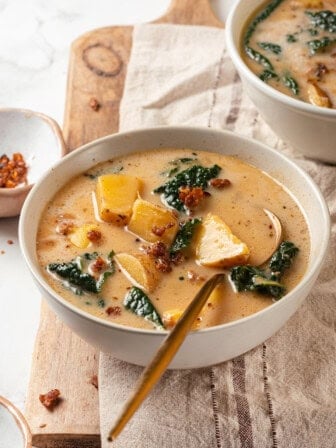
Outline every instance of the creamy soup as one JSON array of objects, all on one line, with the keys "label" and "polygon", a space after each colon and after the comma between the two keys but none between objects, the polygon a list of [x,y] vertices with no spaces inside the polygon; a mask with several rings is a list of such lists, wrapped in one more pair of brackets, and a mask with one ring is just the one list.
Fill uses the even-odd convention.
[{"label": "creamy soup", "polygon": [[286,94],[321,107],[336,108],[336,0],[274,0],[265,4],[249,21],[245,29],[242,46],[242,51],[245,62],[256,75],[273,87]]},{"label": "creamy soup", "polygon": [[[91,314],[118,324],[150,329],[159,323],[144,318],[134,302],[140,292],[154,308],[166,329],[172,327],[204,282],[215,273],[226,271],[228,280],[215,290],[197,320],[196,328],[209,327],[242,318],[269,306],[298,283],[306,269],[310,250],[308,229],[303,214],[292,196],[277,182],[265,173],[233,156],[224,156],[216,153],[178,149],[165,149],[134,153],[99,165],[73,179],[58,192],[45,209],[39,224],[37,239],[37,256],[46,280],[59,294],[72,304]],[[284,240],[293,242],[299,249],[291,265],[279,280],[284,288],[276,298],[265,289],[261,294],[257,290],[237,291],[237,285],[229,278],[233,265],[250,265],[258,271],[253,280],[256,285],[263,275],[272,281],[265,261],[275,250],[276,231],[264,208],[273,212],[282,222]],[[206,173],[208,177],[200,187],[182,185],[178,187],[178,198],[157,188],[169,182],[186,184],[197,168],[197,182]],[[67,276],[70,261],[75,271],[86,275],[82,279],[88,282],[82,289],[81,279],[72,281]],[[106,280],[98,291],[90,292],[93,278],[94,290],[98,278]],[[104,201],[104,194],[113,199],[107,207]],[[117,207],[117,214],[113,215],[113,207]]]}]

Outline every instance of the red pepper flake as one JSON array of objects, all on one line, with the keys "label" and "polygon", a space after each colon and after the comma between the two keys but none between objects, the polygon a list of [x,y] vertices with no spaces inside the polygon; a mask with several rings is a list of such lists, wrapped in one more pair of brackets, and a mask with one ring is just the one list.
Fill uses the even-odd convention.
[{"label": "red pepper flake", "polygon": [[45,394],[40,394],[39,397],[40,402],[49,410],[53,410],[55,406],[59,405],[60,399],[60,391],[57,389],[53,389],[51,390]]},{"label": "red pepper flake", "polygon": [[121,315],[121,311],[122,311],[120,306],[111,306],[106,309],[106,313],[110,316],[112,317],[116,317]]},{"label": "red pepper flake", "polygon": [[9,245],[13,245],[14,243],[14,241],[12,240],[7,240],[7,244]]}]

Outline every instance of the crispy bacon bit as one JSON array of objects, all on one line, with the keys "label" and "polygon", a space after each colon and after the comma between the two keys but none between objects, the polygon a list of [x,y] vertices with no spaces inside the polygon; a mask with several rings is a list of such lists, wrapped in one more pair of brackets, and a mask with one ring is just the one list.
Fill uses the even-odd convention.
[{"label": "crispy bacon bit", "polygon": [[227,187],[231,185],[231,181],[228,179],[215,178],[210,180],[210,185],[215,188],[220,189],[222,189]]},{"label": "crispy bacon bit", "polygon": [[194,208],[198,206],[199,204],[204,198],[206,196],[204,190],[200,187],[187,187],[189,186],[183,187],[183,186],[179,188],[179,199],[184,203],[186,207],[190,208]]},{"label": "crispy bacon bit", "polygon": [[171,269],[171,264],[170,255],[169,251],[164,243],[159,241],[159,242],[154,243],[149,246],[143,246],[142,249],[147,254],[155,259],[155,266],[158,271],[163,272],[171,272],[172,268]]},{"label": "crispy bacon bit", "polygon": [[0,158],[0,188],[13,188],[21,184],[27,184],[27,173],[28,169],[26,165],[25,161],[21,153],[13,153],[12,160],[4,153]]},{"label": "crispy bacon bit", "polygon": [[171,266],[170,259],[168,258],[159,258],[155,260],[155,266],[157,270],[164,273],[171,272],[172,268]]},{"label": "crispy bacon bit", "polygon": [[160,237],[164,234],[166,230],[174,226],[175,225],[174,222],[170,222],[163,226],[158,226],[154,225],[151,230],[153,234]]},{"label": "crispy bacon bit", "polygon": [[45,394],[40,394],[39,397],[40,402],[48,409],[51,410],[60,402],[60,391],[57,389],[53,389],[51,390]]},{"label": "crispy bacon bit", "polygon": [[87,232],[87,238],[92,242],[96,242],[100,241],[102,237],[102,233],[98,230],[91,230]]},{"label": "crispy bacon bit", "polygon": [[98,388],[98,378],[96,374],[92,375],[92,376],[90,380],[90,384],[92,384],[97,390]]},{"label": "crispy bacon bit", "polygon": [[101,257],[99,255],[90,265],[90,270],[94,273],[98,273],[105,269],[106,268],[106,264],[105,260]]},{"label": "crispy bacon bit", "polygon": [[197,283],[205,280],[206,279],[202,276],[201,276],[192,270],[189,270],[187,273],[187,277],[190,282],[193,283]]},{"label": "crispy bacon bit", "polygon": [[116,317],[121,315],[121,311],[122,311],[120,306],[111,306],[106,309],[106,313],[110,316],[112,317]]},{"label": "crispy bacon bit", "polygon": [[170,255],[171,261],[174,265],[178,265],[185,261],[185,258],[181,251],[178,251]]},{"label": "crispy bacon bit", "polygon": [[74,225],[73,221],[66,219],[63,220],[58,222],[57,226],[56,227],[56,233],[60,234],[65,236],[72,232]]},{"label": "crispy bacon bit", "polygon": [[89,105],[94,111],[98,111],[100,109],[101,105],[96,98],[92,97],[90,100]]}]

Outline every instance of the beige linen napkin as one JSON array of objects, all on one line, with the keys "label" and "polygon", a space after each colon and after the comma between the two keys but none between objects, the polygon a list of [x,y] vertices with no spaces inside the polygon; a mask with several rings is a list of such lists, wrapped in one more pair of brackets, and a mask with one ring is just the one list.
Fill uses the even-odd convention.
[{"label": "beige linen napkin", "polygon": [[[235,447],[254,448],[272,447],[331,448],[336,446],[335,356],[336,352],[335,322],[336,264],[336,168],[301,158],[273,134],[244,93],[238,76],[225,49],[224,31],[207,27],[162,25],[142,25],[134,29],[133,46],[121,109],[121,130],[157,125],[178,124],[206,126],[232,130],[263,141],[297,159],[298,163],[309,172],[320,186],[328,202],[332,216],[333,231],[328,260],[310,296],[299,310],[279,332],[259,347],[233,360],[213,367],[196,370],[166,372],[159,384],[112,446],[116,448],[196,448],[200,447],[213,448]],[[105,441],[112,422],[131,391],[142,369],[117,360],[106,354],[101,354],[99,375],[101,428],[103,447],[109,446]]]}]

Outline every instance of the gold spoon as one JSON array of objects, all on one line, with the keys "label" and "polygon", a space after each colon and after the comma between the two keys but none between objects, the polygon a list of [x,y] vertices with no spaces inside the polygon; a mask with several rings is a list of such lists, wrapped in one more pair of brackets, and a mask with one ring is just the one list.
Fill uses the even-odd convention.
[{"label": "gold spoon", "polygon": [[116,438],[155,385],[161,377],[177,351],[183,342],[192,325],[202,309],[214,288],[225,280],[225,274],[221,273],[213,276],[205,283],[184,312],[174,328],[168,335],[159,348],[153,359],[143,372],[138,381],[132,394],[126,402],[112,429],[109,434],[108,441],[114,441]]},{"label": "gold spoon", "polygon": [[[108,441],[115,440],[129,420],[134,414],[139,407],[159,380],[183,342],[193,324],[214,288],[225,280],[225,274],[221,273],[215,275],[208,279],[186,309],[181,317],[161,345],[149,365],[145,368],[136,385],[132,394],[125,403],[110,432],[108,437]],[[264,209],[264,211],[271,221],[276,234],[275,242],[277,248],[281,241],[282,237],[282,228],[279,220],[269,209]],[[264,262],[271,257],[269,254]]]}]

